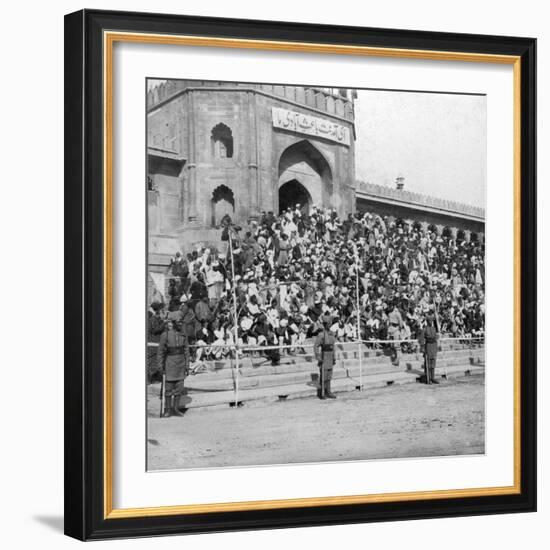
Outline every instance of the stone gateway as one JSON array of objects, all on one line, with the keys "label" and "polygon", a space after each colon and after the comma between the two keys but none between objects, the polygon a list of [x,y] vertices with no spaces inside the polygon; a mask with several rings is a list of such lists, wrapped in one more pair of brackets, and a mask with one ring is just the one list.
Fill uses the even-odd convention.
[{"label": "stone gateway", "polygon": [[198,243],[213,244],[219,242],[219,221],[228,213],[235,222],[243,224],[260,217],[262,211],[278,213],[290,205],[300,204],[306,209],[315,204],[334,207],[342,217],[353,210],[355,201],[354,122],[353,102],[347,89],[334,93],[328,89],[219,82],[177,80],[164,82],[149,92],[147,114],[150,258],[154,264],[167,258],[179,249],[186,249]]},{"label": "stone gateway", "polygon": [[150,273],[163,273],[176,251],[187,251],[201,245],[226,250],[220,239],[219,221],[228,214],[234,222],[244,226],[271,211],[276,215],[297,203],[306,212],[314,205],[334,208],[341,219],[354,212],[364,210],[431,227],[440,234],[446,231],[465,239],[484,239],[485,210],[404,191],[401,177],[397,189],[358,182],[355,178],[355,154],[354,91],[328,88],[188,80],[168,80],[153,87],[147,94],[148,257]]}]

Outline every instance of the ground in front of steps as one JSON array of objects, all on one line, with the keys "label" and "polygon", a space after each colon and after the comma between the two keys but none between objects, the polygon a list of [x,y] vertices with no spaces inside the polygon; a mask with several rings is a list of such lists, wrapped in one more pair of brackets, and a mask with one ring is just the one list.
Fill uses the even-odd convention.
[{"label": "ground in front of steps", "polygon": [[365,391],[338,394],[338,399],[322,401],[315,398],[307,398],[261,405],[222,409],[188,409],[182,417],[148,418],[148,470],[224,467],[371,459],[483,454],[485,450],[485,379],[482,374],[443,381],[438,385],[409,384]]}]

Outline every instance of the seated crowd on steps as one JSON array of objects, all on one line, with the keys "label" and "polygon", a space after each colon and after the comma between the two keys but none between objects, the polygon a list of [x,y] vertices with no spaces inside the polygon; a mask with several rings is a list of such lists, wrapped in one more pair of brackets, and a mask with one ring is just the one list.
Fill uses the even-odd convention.
[{"label": "seated crowd on steps", "polygon": [[168,269],[167,303],[160,296],[151,303],[149,314],[149,342],[156,342],[165,328],[167,315],[177,317],[191,344],[198,344],[195,359],[219,359],[230,354],[230,346],[235,344],[233,292],[237,303],[237,343],[246,346],[287,345],[289,352],[302,351],[305,342],[319,332],[321,316],[329,315],[332,319],[331,329],[339,341],[356,341],[358,319],[362,341],[387,339],[389,314],[396,304],[404,322],[401,331],[402,339],[416,339],[428,311],[435,312],[441,335],[466,338],[483,336],[485,323],[484,286],[484,243],[457,240],[450,235],[440,235],[415,223],[387,219],[371,213],[357,213],[340,220],[333,209],[313,207],[308,211],[297,205],[276,216],[270,211],[243,228],[234,225],[227,216],[220,231],[226,240],[230,235],[233,254],[232,263],[229,246],[226,255],[207,247],[176,253]]}]

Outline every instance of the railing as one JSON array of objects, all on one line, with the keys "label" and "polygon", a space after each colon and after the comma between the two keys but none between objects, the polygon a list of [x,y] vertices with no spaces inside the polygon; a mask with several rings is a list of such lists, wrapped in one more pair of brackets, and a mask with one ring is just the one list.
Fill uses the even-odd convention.
[{"label": "railing", "polygon": [[298,86],[291,86],[268,84],[262,84],[192,80],[169,80],[149,90],[147,94],[147,108],[152,109],[157,105],[169,99],[178,93],[189,88],[210,88],[215,89],[232,88],[252,88],[271,95],[280,97],[290,101],[314,108],[353,121],[354,117],[354,108],[353,101],[342,95],[328,91],[322,88]]},{"label": "railing", "polygon": [[356,181],[356,191],[363,192],[374,196],[393,199],[426,207],[431,207],[464,215],[472,216],[485,221],[485,209],[480,207],[454,201],[443,199],[406,190],[400,190],[387,186],[360,181]]},{"label": "railing", "polygon": [[[233,372],[234,382],[234,401],[235,407],[239,402],[239,391],[240,361],[233,361],[236,356],[244,357],[244,353],[251,352],[281,351],[287,349],[291,350],[302,349],[313,349],[316,345],[312,343],[301,343],[274,345],[245,345],[230,343],[226,344],[193,344],[189,345],[189,349],[196,349],[200,348],[209,350],[221,348],[231,354],[229,358]],[[415,349],[411,353],[419,353],[420,345],[417,340],[409,339],[382,339],[364,340],[363,339],[344,342],[340,341],[336,342],[337,351],[343,352],[343,346],[357,346],[359,365],[359,382],[358,389],[362,392],[363,385],[362,381],[363,371],[362,357],[363,359],[364,346],[393,346],[404,343],[414,345]],[[470,351],[476,345],[481,346],[485,341],[485,337],[462,336],[464,337],[442,337],[438,339],[438,343],[450,341],[455,341],[466,345],[470,343]],[[146,346],[150,349],[158,348],[159,344],[155,342],[149,342]],[[190,372],[191,375],[198,374],[203,371],[199,369],[195,370],[191,367]],[[377,349],[372,347],[369,349]]]}]

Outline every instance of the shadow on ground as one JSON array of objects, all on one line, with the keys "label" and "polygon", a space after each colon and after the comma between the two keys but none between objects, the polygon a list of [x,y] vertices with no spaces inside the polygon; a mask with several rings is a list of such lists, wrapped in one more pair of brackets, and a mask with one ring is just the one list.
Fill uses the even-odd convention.
[{"label": "shadow on ground", "polygon": [[32,518],[37,522],[47,527],[56,532],[63,533],[64,531],[64,520],[63,516],[55,516],[41,515],[37,515]]}]

